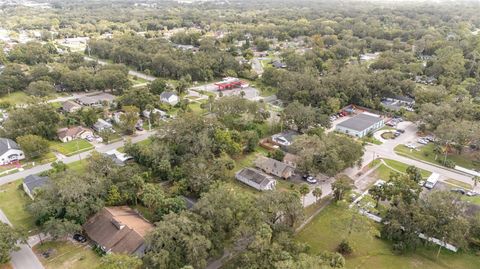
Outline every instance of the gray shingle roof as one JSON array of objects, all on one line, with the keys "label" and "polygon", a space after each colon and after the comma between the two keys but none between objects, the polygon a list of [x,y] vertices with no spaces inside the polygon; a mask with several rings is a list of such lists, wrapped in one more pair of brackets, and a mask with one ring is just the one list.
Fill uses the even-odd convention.
[{"label": "gray shingle roof", "polygon": [[47,177],[43,177],[36,175],[29,175],[24,179],[24,183],[31,193],[34,189],[42,187],[48,182],[49,178]]},{"label": "gray shingle roof", "polygon": [[2,155],[8,151],[10,149],[12,149],[21,150],[20,146],[17,143],[10,139],[6,138],[0,138],[0,155]]},{"label": "gray shingle roof", "polygon": [[173,92],[162,92],[160,96],[160,98],[165,99],[163,98],[168,99],[172,96],[176,96],[177,95]]},{"label": "gray shingle roof", "polygon": [[338,124],[337,126],[339,126],[353,130],[358,131],[362,131],[383,120],[382,119],[382,118],[363,113],[362,113],[345,121]]}]

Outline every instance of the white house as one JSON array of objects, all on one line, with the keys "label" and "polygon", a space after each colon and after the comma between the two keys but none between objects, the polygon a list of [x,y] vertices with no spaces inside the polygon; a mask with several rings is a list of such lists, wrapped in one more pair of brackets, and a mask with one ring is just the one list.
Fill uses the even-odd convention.
[{"label": "white house", "polygon": [[93,129],[98,132],[109,129],[112,130],[113,128],[112,124],[102,119],[98,119],[96,123],[94,124]]},{"label": "white house", "polygon": [[383,118],[378,115],[371,113],[364,112],[336,125],[334,130],[336,131],[360,138],[366,136],[370,132],[374,131],[383,127],[384,126],[384,122]]},{"label": "white house", "polygon": [[164,103],[167,103],[173,106],[175,106],[179,101],[179,97],[173,92],[163,92],[160,96],[160,101]]},{"label": "white house", "polygon": [[17,143],[10,139],[6,138],[0,138],[0,165],[4,165],[12,163],[12,162],[25,159],[25,157],[24,153],[21,149]]},{"label": "white house", "polygon": [[258,190],[263,191],[270,190],[274,190],[276,186],[276,180],[272,177],[256,169],[252,168],[244,168],[236,173],[235,177],[238,180]]}]

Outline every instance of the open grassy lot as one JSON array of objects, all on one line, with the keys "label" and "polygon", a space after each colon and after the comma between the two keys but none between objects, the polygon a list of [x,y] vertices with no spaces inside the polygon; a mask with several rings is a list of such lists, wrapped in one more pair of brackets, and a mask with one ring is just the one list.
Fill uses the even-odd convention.
[{"label": "open grassy lot", "polygon": [[81,173],[84,172],[86,172],[87,164],[88,163],[87,159],[83,159],[78,161],[77,161],[67,164],[67,170],[69,170]]},{"label": "open grassy lot", "polygon": [[[414,253],[410,253],[403,255],[397,255],[391,251],[391,244],[386,241],[378,239],[375,235],[378,231],[374,231],[370,233],[366,232],[357,233],[353,233],[349,239],[352,243],[354,248],[354,253],[350,256],[346,258],[346,268],[367,269],[381,268],[396,269],[434,269],[457,268],[468,269],[479,268],[479,257],[469,253],[460,253],[454,254],[445,250],[442,251],[438,260],[436,258],[436,249],[424,247],[417,249]],[[338,221],[345,212],[344,208],[333,204],[326,207],[319,215],[315,217],[311,223],[298,233],[297,240],[301,242],[308,243],[311,247],[310,251],[313,255],[323,251],[334,251],[344,237],[344,232],[338,230]]]},{"label": "open grassy lot", "polygon": [[20,91],[19,92],[15,92],[1,96],[0,99],[0,103],[8,103],[12,105],[22,104],[26,103],[32,98],[25,93]]},{"label": "open grassy lot", "polygon": [[368,143],[379,145],[380,145],[383,143],[377,139],[376,138],[372,136],[373,137],[364,136],[366,137],[361,138],[361,141]]},{"label": "open grassy lot", "polygon": [[[437,156],[437,160],[434,159],[436,155],[433,150],[435,146],[433,143],[429,143],[429,144],[421,147],[416,150],[412,150],[403,145],[398,145],[395,149],[396,153],[404,156],[418,159],[437,164],[439,164],[438,159],[444,158],[444,155]],[[459,155],[455,153],[451,153],[447,155],[447,159],[451,160],[457,165],[470,169],[480,169],[480,164],[476,163],[466,154]]]},{"label": "open grassy lot", "polygon": [[33,234],[35,229],[34,218],[26,210],[27,204],[32,200],[26,195],[21,187],[23,180],[18,180],[13,182],[0,186],[0,208],[5,214],[14,227],[27,231],[31,231],[30,234]]},{"label": "open grassy lot", "polygon": [[[388,180],[392,172],[396,172],[399,171],[403,173],[406,173],[406,171],[409,166],[409,165],[394,160],[388,159],[384,159],[384,162],[389,166],[387,166],[383,164],[378,168],[374,172],[379,179]],[[420,171],[423,177],[426,178],[431,175],[431,172],[421,169],[420,170]],[[374,165],[378,164],[379,160],[374,161],[376,162],[370,164],[371,167],[376,166]]]},{"label": "open grassy lot", "polygon": [[64,143],[60,141],[51,142],[51,146],[50,147],[51,149],[60,153],[66,156],[69,156],[83,152],[94,148],[94,146],[87,141],[83,139],[78,139]]},{"label": "open grassy lot", "polygon": [[191,102],[191,104],[190,102],[188,106],[192,111],[193,113],[198,114],[203,114],[205,110],[200,107],[200,103],[196,102]]},{"label": "open grassy lot", "polygon": [[[53,241],[51,242],[46,242],[43,244],[38,245],[33,248],[43,265],[48,269],[56,269],[58,268],[73,269],[96,268],[100,263],[100,258],[90,247],[86,245],[73,243],[68,241]],[[41,254],[46,251],[50,251],[51,253],[49,258],[44,258]]]}]

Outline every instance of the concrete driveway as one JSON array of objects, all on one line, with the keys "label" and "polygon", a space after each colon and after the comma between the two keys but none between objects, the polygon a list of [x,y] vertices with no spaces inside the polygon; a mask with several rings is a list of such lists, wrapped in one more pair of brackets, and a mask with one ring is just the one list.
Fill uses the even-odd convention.
[{"label": "concrete driveway", "polygon": [[[11,253],[11,263],[13,268],[20,269],[43,269],[43,266],[29,246],[25,244],[19,244],[19,250]],[[9,225],[12,226],[10,222],[1,209],[0,211],[0,221]]]}]

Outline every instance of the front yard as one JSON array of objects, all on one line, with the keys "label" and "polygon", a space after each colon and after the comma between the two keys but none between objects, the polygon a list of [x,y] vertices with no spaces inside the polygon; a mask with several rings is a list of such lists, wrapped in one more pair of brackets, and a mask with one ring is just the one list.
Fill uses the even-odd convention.
[{"label": "front yard", "polygon": [[[436,250],[428,247],[421,247],[414,252],[403,255],[397,255],[392,252],[392,247],[390,242],[379,239],[375,236],[378,232],[377,227],[371,232],[353,232],[349,240],[352,244],[354,248],[354,253],[350,256],[346,257],[346,268],[366,269],[377,268],[402,269],[421,269],[425,268],[434,269],[454,268],[471,269],[478,268],[478,257],[470,253],[459,253],[455,254],[442,249],[439,259],[436,259]],[[338,221],[346,212],[344,208],[334,204],[328,206],[307,225],[296,237],[298,241],[309,244],[311,254],[317,254],[325,251],[335,251],[337,246],[345,236],[345,232],[338,228],[340,226]]]},{"label": "front yard", "polygon": [[61,154],[66,156],[70,156],[86,151],[90,150],[94,148],[94,146],[87,141],[83,139],[78,139],[64,143],[60,141],[52,141],[50,147],[53,150]]},{"label": "front yard", "polygon": [[[88,245],[75,243],[68,241],[53,241],[47,242],[38,245],[33,248],[34,251],[46,269],[56,269],[60,268],[69,269],[74,269],[97,268],[100,264],[100,257]],[[48,258],[44,257],[41,253],[49,252]]]},{"label": "front yard", "polygon": [[[384,159],[382,160],[386,163],[384,165],[383,163],[374,171],[375,175],[378,179],[387,180],[390,178],[390,174],[393,172],[397,172],[406,173],[406,171],[409,166],[407,164],[393,160],[389,159]],[[426,178],[431,175],[431,172],[421,169],[420,170],[423,178]],[[380,160],[376,160],[370,164],[370,167],[375,167],[373,166],[377,165]]]},{"label": "front yard", "polygon": [[33,234],[36,229],[33,216],[28,213],[26,209],[27,204],[31,201],[29,197],[25,194],[22,188],[22,180],[18,180],[13,182],[0,186],[0,208],[5,214],[14,227],[27,231],[31,231],[30,234]]},{"label": "front yard", "polygon": [[[408,157],[421,160],[426,161],[431,163],[440,164],[438,160],[443,160],[444,156],[443,154],[439,155],[435,154],[434,150],[435,146],[432,142],[426,145],[421,147],[416,150],[410,149],[403,145],[399,145],[394,149],[397,154]],[[455,153],[451,153],[447,155],[447,160],[453,161],[456,165],[461,166],[468,169],[480,169],[480,164],[474,161],[472,157],[465,153],[459,155]]]}]

